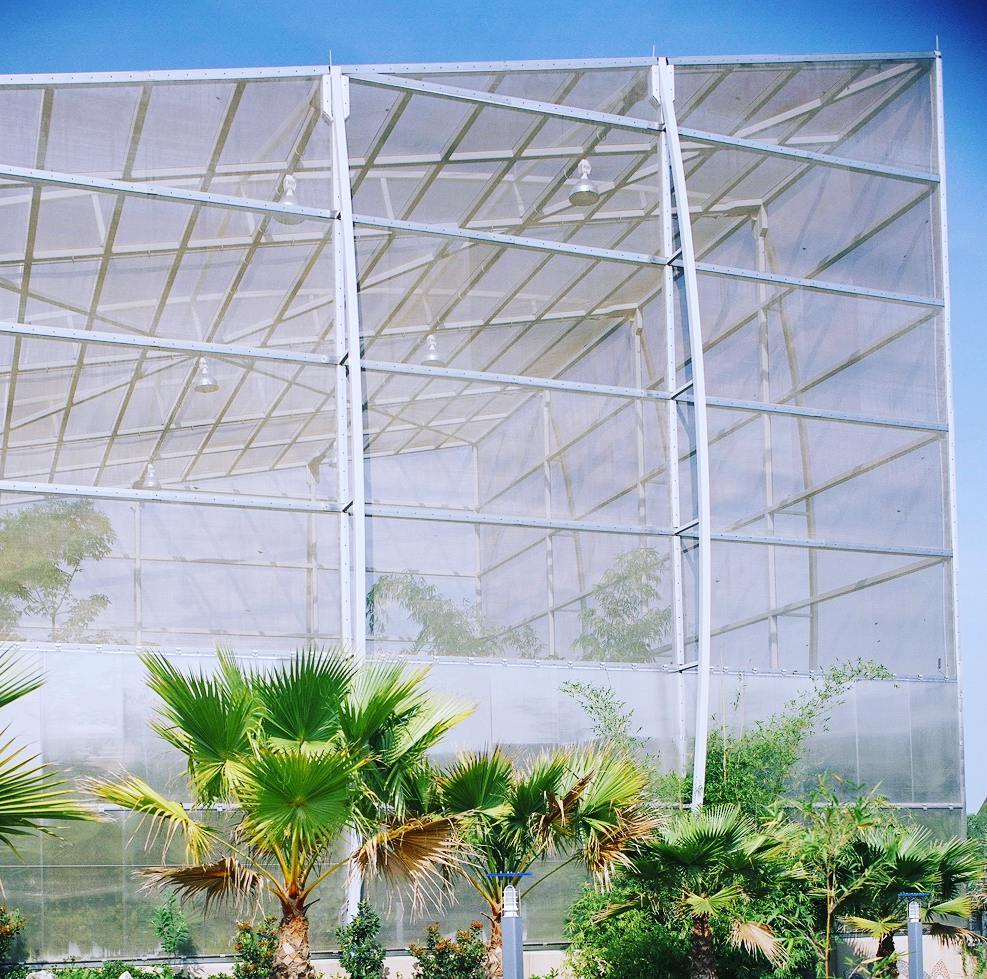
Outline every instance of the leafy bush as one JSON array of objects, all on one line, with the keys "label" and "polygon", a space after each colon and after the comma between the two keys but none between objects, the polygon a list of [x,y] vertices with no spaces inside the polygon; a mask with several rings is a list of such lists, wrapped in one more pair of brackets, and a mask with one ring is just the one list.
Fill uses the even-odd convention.
[{"label": "leafy bush", "polygon": [[411,944],[409,951],[416,961],[413,972],[413,979],[484,979],[487,951],[483,935],[483,924],[478,921],[472,921],[468,928],[457,931],[454,940],[441,936],[437,922],[426,927],[425,945]]},{"label": "leafy bush", "polygon": [[190,951],[192,946],[191,933],[188,920],[180,907],[177,894],[171,894],[164,903],[156,907],[151,917],[151,923],[163,951],[168,955],[175,956]]},{"label": "leafy bush", "polygon": [[18,909],[14,909],[5,904],[0,906],[0,961],[7,961],[13,947],[26,922],[25,918]]},{"label": "leafy bush", "polygon": [[278,919],[272,915],[267,915],[258,925],[245,921],[238,922],[233,943],[234,961],[233,973],[234,979],[268,979],[272,970],[278,942]]},{"label": "leafy bush", "polygon": [[57,979],[118,979],[124,972],[128,972],[136,979],[172,979],[175,975],[174,970],[167,966],[146,968],[120,961],[113,960],[105,962],[100,968],[93,967],[73,966],[52,970]]},{"label": "leafy bush", "polygon": [[380,930],[380,918],[376,911],[368,903],[361,901],[358,906],[357,914],[350,923],[337,931],[340,953],[340,964],[351,979],[380,979],[384,974],[384,962],[386,953],[378,938]]}]

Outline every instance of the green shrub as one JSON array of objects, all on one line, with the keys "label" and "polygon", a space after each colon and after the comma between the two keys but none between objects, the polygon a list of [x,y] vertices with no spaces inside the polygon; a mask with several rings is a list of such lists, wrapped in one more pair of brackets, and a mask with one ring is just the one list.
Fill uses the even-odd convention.
[{"label": "green shrub", "polygon": [[357,914],[349,924],[338,929],[337,936],[340,952],[340,964],[351,979],[381,979],[384,973],[384,962],[386,953],[378,938],[380,930],[380,917],[368,903],[361,901],[358,906]]},{"label": "green shrub", "polygon": [[233,942],[234,961],[233,973],[234,979],[269,979],[273,966],[278,940],[278,919],[272,915],[268,915],[257,925],[244,921],[238,922],[236,926],[237,931]]},{"label": "green shrub", "polygon": [[20,911],[3,903],[0,907],[0,962],[7,962],[18,936],[27,921]]},{"label": "green shrub", "polygon": [[409,951],[416,961],[413,972],[413,979],[484,979],[487,950],[483,935],[483,924],[473,920],[468,928],[457,931],[454,940],[441,936],[437,922],[427,926],[425,944],[411,944]]},{"label": "green shrub", "polygon": [[151,918],[151,924],[164,953],[171,956],[179,955],[190,951],[192,946],[191,935],[188,919],[181,909],[177,894],[172,893],[165,902],[154,909]]}]

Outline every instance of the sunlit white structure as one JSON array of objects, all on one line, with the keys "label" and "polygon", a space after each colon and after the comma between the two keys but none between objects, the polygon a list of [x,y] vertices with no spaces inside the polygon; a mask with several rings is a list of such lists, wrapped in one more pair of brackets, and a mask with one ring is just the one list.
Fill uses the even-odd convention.
[{"label": "sunlit white structure", "polygon": [[[432,682],[480,705],[450,740],[449,750],[497,742],[519,749],[586,739],[589,722],[559,685],[571,679],[613,686],[667,767],[692,772],[699,801],[709,725],[749,725],[804,689],[811,673],[842,659],[874,658],[896,676],[859,685],[814,744],[810,764],[879,790],[940,829],[958,829],[963,809],[953,574],[954,521],[941,101],[937,55],[892,55],[312,67],[0,78],[0,349],[4,419],[0,458],[0,617],[6,637],[43,658],[49,683],[12,716],[13,730],[74,775],[125,767],[174,788],[179,766],[146,725],[152,707],[136,652],[149,648],[208,665],[217,643],[262,662],[308,642],[434,663]],[[24,862],[1,870],[8,898],[32,918],[27,950],[36,955],[131,955],[155,948],[133,867],[158,860],[119,813],[101,824],[25,845]],[[530,941],[555,941],[569,890],[558,884],[528,909]],[[324,895],[313,943],[329,947],[341,894]],[[229,921],[195,925],[201,951],[226,951]],[[401,946],[413,926],[392,906],[387,939]]]}]

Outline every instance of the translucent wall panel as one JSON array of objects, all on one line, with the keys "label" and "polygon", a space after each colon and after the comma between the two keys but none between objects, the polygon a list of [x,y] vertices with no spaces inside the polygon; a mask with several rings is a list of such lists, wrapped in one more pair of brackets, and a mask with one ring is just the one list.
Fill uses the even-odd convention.
[{"label": "translucent wall panel", "polygon": [[378,654],[409,652],[443,656],[505,659],[670,662],[671,598],[669,538],[572,530],[549,531],[530,528],[418,520],[371,518],[367,538],[372,644]]},{"label": "translucent wall panel", "polygon": [[[396,218],[651,253],[660,251],[659,178],[655,162],[658,134],[518,111],[511,108],[440,98],[426,93],[395,90],[353,80],[350,90],[355,123],[349,144],[355,212]],[[568,199],[578,179],[577,165],[585,158],[602,194],[591,206],[572,204]],[[615,92],[611,97],[620,105],[621,97]]]},{"label": "translucent wall panel", "polygon": [[564,391],[549,391],[440,378],[370,375],[368,409],[367,499],[371,502],[442,508],[542,519],[583,520],[595,523],[668,527],[669,523],[666,402],[651,399],[617,398]]},{"label": "translucent wall panel", "polygon": [[[16,556],[11,558],[4,595],[3,638],[34,644],[58,642],[131,647],[212,649],[217,642],[239,648],[285,650],[307,643],[339,640],[338,517],[334,514],[31,496],[5,493],[0,498],[0,533]],[[57,574],[64,585],[51,594],[41,588],[46,575]],[[93,683],[103,683],[102,669],[88,673]],[[69,685],[67,697],[79,696],[79,688]],[[25,553],[29,540],[45,542]]]},{"label": "translucent wall panel", "polygon": [[337,492],[332,478],[309,465],[335,442],[334,370],[321,366],[210,356],[207,361],[216,391],[197,390],[202,364],[197,354],[7,335],[0,337],[0,384],[8,410],[0,473],[4,478],[92,486],[129,487],[142,482],[148,464],[153,464],[162,488],[217,493],[256,493],[303,499],[324,499]]},{"label": "translucent wall panel", "polygon": [[936,422],[945,421],[943,338],[940,308],[785,287],[701,274],[699,280],[707,391],[711,397],[726,397],[909,420]]},{"label": "translucent wall panel", "polygon": [[732,669],[813,669],[860,657],[877,661],[896,674],[954,677],[949,563],[940,558],[874,554],[785,546],[714,542],[712,567],[716,600],[713,604],[713,662]]},{"label": "translucent wall panel", "polygon": [[940,433],[709,407],[710,477],[716,488],[712,498],[712,526],[715,531],[851,542],[878,546],[943,548],[947,541],[944,496],[947,467],[944,436]]},{"label": "translucent wall panel", "polygon": [[821,278],[844,284],[922,296],[939,296],[936,261],[938,230],[934,213],[933,184],[855,172],[694,141],[684,147],[691,206],[697,207],[691,218],[698,260],[715,264],[806,278]]},{"label": "translucent wall panel", "polygon": [[937,165],[933,111],[933,79],[931,58],[913,61],[831,63],[702,66],[676,65],[677,115],[682,126],[835,154],[850,159],[934,171]]},{"label": "translucent wall panel", "polygon": [[[956,707],[957,689],[956,682],[906,680],[858,682],[842,704],[834,708],[829,726],[813,735],[801,774],[809,784],[821,773],[832,772],[847,780],[843,790],[852,793],[854,785],[869,787],[896,803],[931,805],[960,803],[962,775]],[[711,710],[716,722],[737,733],[774,713],[810,688],[807,677],[783,677],[715,675],[711,693]]]},{"label": "translucent wall panel", "polygon": [[[660,291],[660,269],[622,262],[500,246],[464,239],[361,231],[356,238],[360,278],[360,314],[367,358],[422,363],[427,353],[426,334],[434,334],[439,359],[447,365],[465,369],[559,377],[614,328],[635,320],[636,312]],[[640,380],[628,370],[622,372],[621,383],[632,386],[650,385],[663,368],[650,362]]]},{"label": "translucent wall panel", "polygon": [[329,198],[330,125],[322,118],[318,99],[321,77],[243,81],[219,80],[152,85],[52,86],[31,89],[5,88],[0,95],[0,125],[15,136],[0,151],[0,163],[105,177],[163,182],[192,189],[267,200],[280,198],[282,173],[295,172],[300,178],[299,203],[322,207]]},{"label": "translucent wall panel", "polygon": [[[264,213],[91,191],[86,188],[33,187],[27,184],[5,183],[0,190],[0,318],[42,326],[103,331],[328,352],[322,345],[331,341],[334,307],[331,222],[308,219],[289,226]],[[328,197],[314,206],[329,207]]]}]

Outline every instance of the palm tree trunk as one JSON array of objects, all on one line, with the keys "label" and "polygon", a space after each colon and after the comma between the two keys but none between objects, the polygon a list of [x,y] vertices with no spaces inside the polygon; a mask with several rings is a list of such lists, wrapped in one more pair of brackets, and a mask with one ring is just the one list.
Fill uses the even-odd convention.
[{"label": "palm tree trunk", "polygon": [[713,942],[713,936],[708,917],[704,915],[699,915],[694,919],[690,943],[690,979],[716,979],[716,963]]},{"label": "palm tree trunk", "polygon": [[874,973],[875,977],[896,977],[898,973],[897,966],[897,960],[894,958],[895,954],[894,933],[892,932],[881,936],[877,947]]},{"label": "palm tree trunk", "polygon": [[486,968],[488,979],[503,979],[503,949],[502,908],[491,908],[489,916],[490,924],[490,937],[487,948],[487,955]]},{"label": "palm tree trunk", "polygon": [[308,920],[304,908],[284,907],[278,933],[278,940],[270,979],[316,979],[316,972],[311,962],[311,951]]}]

